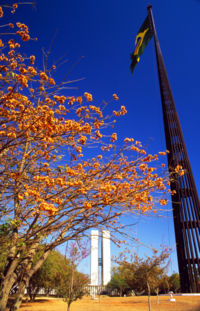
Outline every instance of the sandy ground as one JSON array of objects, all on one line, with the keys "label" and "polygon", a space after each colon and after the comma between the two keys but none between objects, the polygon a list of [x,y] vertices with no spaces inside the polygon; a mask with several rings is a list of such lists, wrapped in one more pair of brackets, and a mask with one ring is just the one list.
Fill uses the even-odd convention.
[{"label": "sandy ground", "polygon": [[[71,311],[148,311],[147,297],[144,296],[140,297],[125,297],[121,298],[117,297],[112,297],[101,296],[99,301],[99,298],[95,300],[91,300],[91,298],[85,297],[83,299],[73,303],[71,306]],[[152,311],[200,311],[200,296],[194,297],[175,296],[176,302],[170,302],[168,297],[164,296],[160,296],[158,305],[156,301],[156,297],[151,297],[152,305]],[[66,303],[61,300],[63,299],[49,298],[41,298],[32,303],[23,303],[20,309],[22,311],[66,311],[67,307]]]}]

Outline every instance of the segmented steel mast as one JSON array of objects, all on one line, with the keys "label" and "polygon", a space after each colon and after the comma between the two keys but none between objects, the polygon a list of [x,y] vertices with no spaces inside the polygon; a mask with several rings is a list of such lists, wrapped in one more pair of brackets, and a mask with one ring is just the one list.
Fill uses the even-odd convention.
[{"label": "segmented steel mast", "polygon": [[174,181],[171,184],[171,190],[175,190],[176,194],[172,196],[172,203],[177,252],[178,262],[181,284],[181,292],[200,292],[200,204],[186,148],[180,124],[175,105],[167,74],[164,63],[157,35],[152,12],[152,6],[148,6],[148,12],[154,36],[157,62],[161,98],[163,115],[166,144],[167,148],[170,152],[168,155],[168,166],[169,170],[174,169],[177,165],[181,165],[186,173],[182,176],[176,176]]}]

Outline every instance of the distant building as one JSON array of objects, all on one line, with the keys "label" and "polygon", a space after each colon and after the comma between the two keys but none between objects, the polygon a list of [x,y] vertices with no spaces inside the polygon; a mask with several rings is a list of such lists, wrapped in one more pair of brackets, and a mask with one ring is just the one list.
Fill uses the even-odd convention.
[{"label": "distant building", "polygon": [[[109,281],[110,281],[111,277],[111,261],[110,240],[110,232],[104,229],[100,235],[99,234],[98,230],[92,230],[91,233],[91,276],[90,274],[91,282],[90,286],[106,286]],[[99,265],[101,268],[101,282],[99,282]],[[99,250],[99,236],[101,239],[101,251],[100,253]]]}]

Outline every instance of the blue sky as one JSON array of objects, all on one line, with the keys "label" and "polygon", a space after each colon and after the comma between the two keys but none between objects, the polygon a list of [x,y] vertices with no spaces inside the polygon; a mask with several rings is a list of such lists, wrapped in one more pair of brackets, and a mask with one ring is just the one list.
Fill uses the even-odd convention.
[{"label": "blue sky", "polygon": [[[120,104],[126,106],[128,113],[124,118],[120,119],[116,127],[119,138],[132,137],[143,142],[147,146],[150,153],[157,152],[165,149],[165,142],[159,89],[155,53],[153,40],[149,43],[132,76],[129,69],[130,63],[130,54],[134,48],[134,43],[136,34],[147,14],[147,7],[149,1],[141,0],[41,0],[36,1],[36,8],[27,5],[16,11],[14,19],[30,26],[32,37],[37,37],[39,41],[27,43],[27,53],[35,54],[38,60],[37,64],[41,64],[42,47],[47,50],[53,37],[56,34],[51,51],[50,62],[54,62],[65,53],[67,61],[57,73],[57,79],[62,79],[65,75],[82,56],[85,56],[73,69],[68,75],[67,80],[85,78],[84,80],[70,85],[79,89],[77,90],[67,90],[66,95],[79,95],[86,91],[91,92],[96,102],[110,99],[113,93],[117,93],[120,98]],[[196,0],[152,0],[154,18],[161,47],[183,132],[198,191],[200,187],[200,177],[199,156],[200,152],[199,135],[200,111],[199,99],[200,45],[200,26],[199,22],[200,10],[200,1]],[[175,247],[172,217],[171,212],[167,212],[165,218],[142,218],[135,229],[136,237],[146,244],[155,247],[165,244]],[[177,270],[176,254],[174,252],[170,266],[170,272]],[[148,249],[136,247],[138,254],[148,253]],[[89,260],[80,269],[89,272]],[[113,253],[117,252],[116,247],[112,246]]]}]

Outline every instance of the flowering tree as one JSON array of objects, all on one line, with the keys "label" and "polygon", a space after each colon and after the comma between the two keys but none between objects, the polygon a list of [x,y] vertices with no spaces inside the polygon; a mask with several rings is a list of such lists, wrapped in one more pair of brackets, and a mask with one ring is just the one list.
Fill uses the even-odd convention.
[{"label": "flowering tree", "polygon": [[[7,262],[1,282],[0,311],[5,310],[10,290],[15,282],[19,283],[17,298],[11,310],[18,310],[24,289],[33,273],[39,269],[51,250],[62,243],[80,236],[89,228],[106,226],[111,229],[120,227],[119,218],[123,213],[137,214],[155,210],[154,204],[159,196],[160,205],[167,205],[164,193],[166,189],[165,180],[161,176],[153,162],[158,160],[158,155],[147,155],[140,142],[136,141],[132,138],[125,138],[124,145],[118,148],[115,143],[117,139],[117,133],[108,134],[105,129],[114,123],[116,118],[126,114],[126,108],[122,106],[109,114],[108,102],[98,106],[93,101],[92,95],[85,91],[84,96],[72,97],[61,94],[65,88],[65,82],[56,83],[53,78],[53,74],[56,68],[55,64],[49,67],[45,64],[43,70],[38,70],[34,65],[36,56],[25,57],[20,51],[20,43],[16,42],[16,36],[24,43],[30,39],[29,29],[26,25],[19,22],[15,25],[11,23],[0,26],[11,29],[5,31],[6,39],[10,32],[11,39],[0,40],[0,216],[1,222],[0,233],[8,232],[10,238]],[[41,243],[45,244],[43,254],[37,263],[33,264],[33,258]],[[1,6],[0,11],[0,17],[3,17],[9,5]],[[90,146],[94,148],[93,157],[87,158],[87,151]],[[11,7],[13,14],[18,5],[14,3]],[[117,102],[118,96],[113,93],[113,100]],[[182,174],[182,168],[178,167],[177,172]],[[160,151],[160,155],[166,154]]]}]

